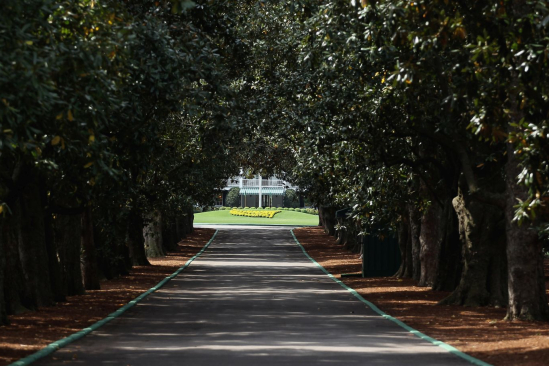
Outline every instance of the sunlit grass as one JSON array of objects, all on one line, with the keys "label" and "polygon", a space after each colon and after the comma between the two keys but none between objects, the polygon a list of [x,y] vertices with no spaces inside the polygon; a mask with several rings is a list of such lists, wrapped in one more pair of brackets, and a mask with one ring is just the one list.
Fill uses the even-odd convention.
[{"label": "sunlit grass", "polygon": [[195,214],[194,223],[201,224],[247,224],[270,225],[285,225],[308,226],[317,226],[319,221],[318,216],[314,215],[291,211],[283,211],[277,214],[272,218],[247,217],[231,215],[229,210],[223,210],[219,211],[213,211]]}]

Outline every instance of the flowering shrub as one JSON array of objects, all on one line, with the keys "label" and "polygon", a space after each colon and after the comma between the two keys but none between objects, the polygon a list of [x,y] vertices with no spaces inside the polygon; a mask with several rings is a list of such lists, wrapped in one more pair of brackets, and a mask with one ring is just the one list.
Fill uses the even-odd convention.
[{"label": "flowering shrub", "polygon": [[277,210],[250,210],[232,209],[230,212],[231,215],[240,216],[253,217],[268,218],[272,218],[278,213],[282,211]]}]

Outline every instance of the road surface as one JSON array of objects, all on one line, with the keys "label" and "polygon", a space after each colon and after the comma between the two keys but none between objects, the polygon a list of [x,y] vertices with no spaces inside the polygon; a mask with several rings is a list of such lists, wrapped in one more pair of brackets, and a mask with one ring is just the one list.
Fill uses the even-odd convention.
[{"label": "road surface", "polygon": [[329,278],[305,256],[293,240],[288,227],[255,227],[221,226],[217,236],[205,253],[191,264],[187,270],[136,306],[98,330],[36,363],[40,365],[194,365],[261,365],[465,365],[470,363],[442,349],[416,337],[392,322],[382,318]]}]

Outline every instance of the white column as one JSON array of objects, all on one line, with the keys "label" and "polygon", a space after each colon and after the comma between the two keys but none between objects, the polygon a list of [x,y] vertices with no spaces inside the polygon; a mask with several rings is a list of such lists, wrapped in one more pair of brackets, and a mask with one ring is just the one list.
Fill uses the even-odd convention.
[{"label": "white column", "polygon": [[262,206],[262,179],[261,175],[257,175],[259,176],[259,208],[263,207]]}]

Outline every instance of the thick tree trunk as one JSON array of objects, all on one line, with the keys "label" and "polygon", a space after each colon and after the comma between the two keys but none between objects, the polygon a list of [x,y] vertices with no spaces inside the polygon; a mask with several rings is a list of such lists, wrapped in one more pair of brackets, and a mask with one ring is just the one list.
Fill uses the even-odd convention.
[{"label": "thick tree trunk", "polygon": [[401,216],[401,223],[399,227],[398,234],[398,241],[401,254],[401,265],[394,277],[399,278],[411,278],[413,274],[412,242],[412,238],[409,217],[407,214]]},{"label": "thick tree trunk", "polygon": [[179,242],[176,238],[176,226],[174,218],[168,218],[163,220],[162,221],[162,239],[164,248],[168,251],[175,251],[177,248]]},{"label": "thick tree trunk", "polygon": [[31,183],[27,185],[21,196],[20,202],[21,216],[20,214],[19,247],[19,252],[25,280],[29,286],[34,303],[38,306],[51,306],[54,302],[54,298],[51,287],[51,280],[48,262],[48,254],[46,244],[44,218],[44,209],[36,177],[29,174],[28,178]]},{"label": "thick tree trunk", "polygon": [[[126,220],[122,219],[109,223],[107,227],[103,227],[100,225],[94,225],[94,239],[95,245],[98,255],[98,264],[101,275],[108,280],[124,275],[128,274],[132,267],[129,255],[126,238],[127,232],[127,217]],[[100,222],[100,218],[107,217],[113,214],[107,210],[98,209],[93,211],[93,218],[95,223]]]},{"label": "thick tree trunk", "polygon": [[91,207],[87,207],[82,215],[81,225],[82,229],[81,243],[83,251],[82,252],[82,274],[84,286],[86,290],[91,290],[100,289],[99,273],[98,266],[97,256],[94,238],[94,234]]},{"label": "thick tree trunk", "polygon": [[334,207],[325,207],[321,206],[319,209],[319,214],[320,220],[325,232],[332,236],[335,236],[335,228],[336,220],[335,213],[337,209]]},{"label": "thick tree trunk", "polygon": [[143,223],[143,219],[140,212],[136,209],[132,208],[129,213],[128,220],[128,224],[127,235],[129,254],[132,265],[138,266],[145,265],[151,265],[147,258],[144,245],[143,230],[144,225]]},{"label": "thick tree trunk", "polygon": [[55,240],[60,259],[63,277],[63,282],[68,295],[80,295],[85,293],[83,284],[81,262],[82,232],[81,215],[57,215],[54,221],[55,233]]},{"label": "thick tree trunk", "polygon": [[505,289],[506,278],[505,269],[505,242],[503,212],[498,207],[482,203],[470,196],[464,196],[460,189],[457,197],[452,201],[458,217],[459,225],[460,239],[462,246],[464,263],[460,283],[453,293],[440,303],[470,306],[483,306],[487,305],[504,306],[507,301]]},{"label": "thick tree trunk", "polygon": [[517,178],[521,170],[518,159],[515,155],[512,145],[508,143],[507,150],[508,160],[506,166],[506,195],[507,199],[505,212],[507,244],[508,278],[508,309],[506,319],[511,320],[517,319],[524,320],[549,320],[549,309],[546,292],[544,274],[542,244],[534,227],[531,222],[527,221],[519,225],[514,220],[514,206],[520,200],[525,201],[528,196],[527,188],[517,184]]},{"label": "thick tree trunk", "polygon": [[433,290],[442,291],[451,291],[455,290],[459,283],[461,278],[462,266],[462,248],[459,235],[459,228],[458,219],[451,200],[447,199],[444,203],[443,215],[441,222],[441,244],[438,262],[438,272],[433,286]]},{"label": "thick tree trunk", "polygon": [[[66,301],[66,296],[67,294],[66,287],[63,280],[62,270],[54,237],[53,222],[53,218],[51,212],[45,212],[44,220],[45,232],[45,240],[48,258],[48,262],[50,275],[50,281],[53,295],[56,302],[62,302]],[[42,192],[44,198],[46,197],[45,192]]]},{"label": "thick tree trunk", "polygon": [[176,237],[178,242],[186,238],[186,233],[187,231],[185,227],[186,223],[185,217],[183,216],[177,216],[175,220],[176,230]]},{"label": "thick tree trunk", "polygon": [[[6,262],[4,257],[5,253],[4,250],[0,250],[0,325],[4,325],[8,324],[7,312],[7,308],[4,296],[4,280],[5,266]],[[4,239],[4,234],[3,236],[5,220],[0,217],[0,248],[2,248]]]},{"label": "thick tree trunk", "polygon": [[408,207],[409,216],[410,234],[410,239],[412,262],[412,277],[414,280],[419,281],[421,274],[420,250],[421,246],[420,242],[421,226],[421,215],[418,209],[415,205],[410,204]]},{"label": "thick tree trunk", "polygon": [[439,229],[441,221],[442,209],[438,204],[432,203],[426,210],[423,215],[421,220],[420,243],[420,251],[419,255],[420,259],[420,278],[417,286],[434,286],[438,268],[438,261],[440,246],[440,236]]},{"label": "thick tree trunk", "polygon": [[192,205],[187,208],[187,213],[186,220],[187,218],[187,223],[186,230],[187,228],[186,234],[190,234],[193,233],[194,229],[194,213]]},{"label": "thick tree trunk", "polygon": [[121,258],[119,262],[119,275],[128,275],[130,270],[132,269],[132,264],[131,259],[129,253],[129,249],[125,241],[120,241],[117,246],[118,250],[117,252],[120,258]]},{"label": "thick tree trunk", "polygon": [[3,219],[4,223],[2,229],[2,246],[1,248],[5,254],[6,263],[4,281],[4,292],[6,305],[8,314],[18,314],[30,310],[34,310],[37,306],[32,296],[27,282],[25,281],[19,254],[19,242],[18,240],[20,228],[20,205],[18,200],[11,204],[12,216],[7,216]]},{"label": "thick tree trunk", "polygon": [[162,228],[162,217],[160,212],[155,211],[149,215],[148,214],[147,223],[143,229],[143,233],[145,249],[147,257],[152,258],[162,257],[166,255],[166,253],[163,247]]}]

